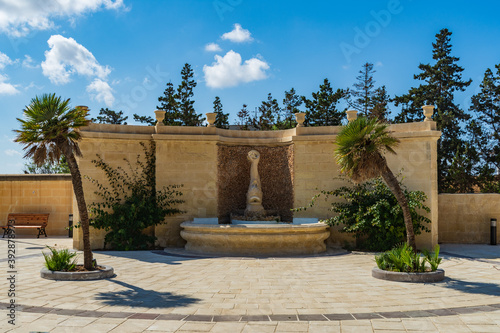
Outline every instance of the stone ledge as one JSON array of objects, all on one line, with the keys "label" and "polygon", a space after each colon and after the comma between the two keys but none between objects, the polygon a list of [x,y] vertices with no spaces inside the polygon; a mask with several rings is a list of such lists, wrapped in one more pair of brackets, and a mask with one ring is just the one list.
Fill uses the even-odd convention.
[{"label": "stone ledge", "polygon": [[432,272],[418,273],[395,272],[391,271],[385,271],[376,267],[372,269],[372,275],[374,278],[391,281],[400,282],[426,283],[437,282],[442,281],[445,277],[445,273],[443,269],[438,269]]}]

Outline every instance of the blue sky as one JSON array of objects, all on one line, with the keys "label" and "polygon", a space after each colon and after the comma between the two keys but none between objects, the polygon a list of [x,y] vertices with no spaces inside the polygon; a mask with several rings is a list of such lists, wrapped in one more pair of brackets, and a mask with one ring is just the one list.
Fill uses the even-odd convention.
[{"label": "blue sky", "polygon": [[413,80],[419,63],[432,63],[432,43],[440,29],[447,28],[452,32],[453,55],[460,57],[465,79],[472,78],[473,83],[466,92],[457,96],[457,102],[466,108],[471,96],[476,92],[485,70],[500,62],[500,24],[498,18],[500,4],[496,1],[481,1],[481,5],[467,1],[317,1],[181,0],[157,1],[109,0],[0,0],[0,110],[2,118],[0,125],[0,173],[23,173],[22,147],[12,141],[19,124],[16,119],[33,96],[53,92],[65,98],[71,98],[72,105],[88,105],[94,118],[102,107],[124,111],[133,125],[132,113],[152,116],[167,82],[180,83],[180,71],[185,62],[192,64],[198,85],[195,89],[195,107],[198,113],[211,112],[214,96],[219,96],[232,121],[244,102],[253,110],[270,93],[281,102],[285,91],[294,87],[299,94],[309,96],[327,77],[335,88],[351,87],[363,63],[374,63],[376,85],[386,85],[390,96],[403,94],[419,83]]}]

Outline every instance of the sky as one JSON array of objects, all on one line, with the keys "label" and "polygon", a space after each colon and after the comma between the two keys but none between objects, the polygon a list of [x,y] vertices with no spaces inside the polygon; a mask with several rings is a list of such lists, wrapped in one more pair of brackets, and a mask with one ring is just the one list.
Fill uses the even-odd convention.
[{"label": "sky", "polygon": [[[472,95],[476,93],[486,69],[500,63],[500,2],[385,0],[331,1],[189,0],[0,0],[0,159],[0,174],[23,174],[24,164],[22,145],[13,142],[24,107],[36,96],[48,93],[71,99],[71,106],[85,105],[90,108],[92,117],[96,117],[101,108],[123,111],[129,124],[135,124],[132,114],[153,116],[160,97],[170,80],[176,88],[181,81],[180,72],[186,62],[194,69],[197,86],[194,91],[195,108],[198,113],[212,112],[214,97],[219,95],[225,112],[230,114],[231,123],[244,103],[253,111],[270,93],[281,103],[285,92],[294,87],[298,94],[310,97],[328,77],[334,89],[352,87],[363,63],[374,63],[376,86],[386,85],[390,96],[405,94],[411,87],[421,84],[413,79],[420,63],[432,63],[432,44],[440,29],[447,28],[452,32],[452,55],[460,58],[459,65],[464,67],[463,78],[474,80],[466,92],[457,95],[457,102],[467,110]],[[392,114],[397,114],[398,108],[391,107]]]}]

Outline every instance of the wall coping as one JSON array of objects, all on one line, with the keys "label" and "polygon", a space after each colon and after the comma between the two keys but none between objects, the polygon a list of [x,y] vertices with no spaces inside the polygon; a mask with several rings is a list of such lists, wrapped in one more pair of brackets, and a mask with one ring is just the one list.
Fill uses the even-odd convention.
[{"label": "wall coping", "polygon": [[70,174],[5,174],[0,176],[0,181],[61,181],[59,180],[70,181],[72,179]]},{"label": "wall coping", "polygon": [[[343,127],[340,126],[298,127],[286,130],[268,131],[253,131],[226,129],[210,127],[176,126],[148,126],[126,125],[92,124],[80,130],[84,138],[135,140],[145,140],[152,139],[157,140],[200,141],[214,141],[222,144],[263,145],[284,145],[297,141],[333,141]],[[441,132],[436,130],[436,122],[426,122],[395,124],[390,125],[389,129],[396,138],[409,139],[427,137],[436,140],[441,136]]]}]

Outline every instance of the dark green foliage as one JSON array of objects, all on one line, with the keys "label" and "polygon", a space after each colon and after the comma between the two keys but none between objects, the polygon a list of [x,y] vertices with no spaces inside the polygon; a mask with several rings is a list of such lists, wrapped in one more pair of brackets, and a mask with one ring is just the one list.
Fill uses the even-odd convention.
[{"label": "dark green foliage", "polygon": [[179,105],[178,101],[177,101],[179,97],[176,92],[172,83],[172,82],[167,83],[167,87],[164,92],[164,96],[159,97],[158,100],[162,104],[159,106],[157,106],[157,109],[166,111],[165,115],[164,124],[170,126],[180,126],[184,124],[181,119],[181,115],[179,111]]},{"label": "dark green foliage", "polygon": [[50,250],[50,254],[42,253],[45,260],[45,264],[46,268],[52,271],[71,271],[75,268],[77,261],[77,252],[71,252],[67,249],[58,250],[49,246],[46,247]]},{"label": "dark green foliage", "polygon": [[257,130],[273,130],[277,129],[276,124],[281,122],[281,116],[280,114],[281,110],[278,103],[276,99],[273,98],[271,92],[268,95],[267,101],[262,101],[261,105],[258,109],[258,113],[252,120],[252,127]]},{"label": "dark green foliage", "polygon": [[367,62],[363,66],[362,70],[359,71],[359,74],[356,78],[357,82],[353,85],[354,89],[349,90],[348,102],[350,107],[360,112],[362,116],[368,117],[372,106],[372,102],[374,95],[374,82],[373,75],[376,71],[373,68],[373,64]]},{"label": "dark green foliage", "polygon": [[[436,112],[433,119],[436,121],[438,130],[442,131],[442,136],[438,143],[438,183],[440,192],[455,192],[464,187],[455,183],[464,181],[453,177],[459,173],[451,171],[452,162],[457,153],[463,153],[465,142],[463,138],[464,131],[463,124],[471,117],[454,102],[455,93],[464,90],[471,84],[472,80],[462,81],[463,68],[457,65],[459,58],[451,56],[451,32],[443,28],[436,36],[436,42],[432,44],[434,64],[419,64],[420,73],[414,76],[415,80],[425,81],[419,87],[410,89],[407,94],[395,97],[395,106],[402,105],[402,112],[395,117],[395,122],[418,122],[424,119],[421,107],[425,105],[436,105]],[[463,158],[470,158],[468,155]]]},{"label": "dark green foliage", "polygon": [[114,124],[127,125],[126,119],[127,121],[128,117],[129,116],[123,117],[123,111],[115,112],[117,111],[101,108],[99,112],[99,116],[96,117],[98,118],[92,118],[91,121],[96,123],[107,124]]},{"label": "dark green foliage", "polygon": [[105,237],[105,247],[107,243],[112,248],[118,250],[136,250],[147,249],[154,245],[155,237],[142,233],[143,229],[162,223],[165,217],[183,212],[175,207],[184,201],[177,198],[183,194],[178,190],[179,185],[168,186],[159,191],[156,190],[156,172],[155,143],[151,141],[149,147],[141,143],[144,150],[144,162],[138,154],[136,166],[132,167],[129,161],[125,160],[130,169],[127,173],[122,167],[113,168],[98,155],[98,159],[92,161],[97,167],[103,170],[109,183],[109,187],[105,186],[96,180],[91,179],[98,189],[95,193],[102,198],[103,202],[98,202],[90,204],[90,210],[93,217],[92,226],[98,229],[103,229],[108,232]]},{"label": "dark green foliage", "polygon": [[[423,250],[423,256],[419,253],[414,251],[407,243],[404,243],[396,246],[390,250],[389,250],[374,257],[378,268],[386,271],[407,272],[419,273],[431,271],[436,271],[442,260],[439,256],[439,244],[434,248],[434,252],[432,253],[427,250]],[[430,267],[425,264],[428,263]]]},{"label": "dark green foliage", "polygon": [[194,71],[192,69],[190,64],[186,63],[181,71],[181,76],[182,80],[180,84],[177,89],[177,96],[176,94],[179,116],[184,126],[201,126],[205,118],[202,117],[202,115],[196,113],[194,107],[194,100],[191,99],[194,95],[193,90],[197,85],[196,81],[193,79],[194,75]]},{"label": "dark green foliage", "polygon": [[149,116],[139,116],[138,114],[134,114],[133,117],[135,121],[146,124],[149,126],[154,126],[156,125],[156,121],[153,117]]},{"label": "dark green foliage", "polygon": [[469,140],[476,154],[477,162],[475,172],[477,178],[477,182],[482,192],[500,193],[500,179],[498,173],[500,169],[500,64],[495,65],[495,72],[490,69],[486,70],[483,80],[480,85],[481,91],[472,97],[472,103],[470,110],[476,113],[476,118],[467,125]]},{"label": "dark green foliage", "polygon": [[[397,244],[405,241],[406,231],[402,210],[395,197],[391,191],[381,179],[377,179],[352,186],[344,186],[332,191],[323,190],[314,197],[309,207],[313,206],[316,200],[322,196],[326,200],[332,196],[333,200],[330,210],[337,215],[324,221],[331,226],[338,225],[342,226],[341,232],[353,234],[356,238],[357,246],[361,249],[376,251],[385,251]],[[415,234],[419,234],[423,231],[430,232],[426,225],[431,221],[419,213],[423,211],[427,212],[431,210],[423,204],[427,198],[424,192],[403,190],[407,199],[411,214]],[[296,210],[303,210],[308,209],[303,207]]]},{"label": "dark green foliage", "polygon": [[283,100],[283,119],[279,125],[278,124],[279,129],[288,129],[296,127],[297,124],[295,118],[295,113],[299,112],[301,111],[297,108],[302,105],[303,101],[302,102],[301,96],[297,95],[296,90],[292,87],[290,91],[285,91],[285,96]]},{"label": "dark green foliage", "polygon": [[237,114],[237,122],[236,124],[238,125],[240,130],[249,130],[251,125],[251,120],[250,113],[247,108],[247,104],[243,104],[242,108]]},{"label": "dark green foliage", "polygon": [[227,114],[223,113],[223,107],[220,98],[216,95],[213,105],[213,112],[216,113],[215,126],[215,127],[220,128],[227,129],[229,128],[229,124],[228,120],[229,114]]},{"label": "dark green foliage", "polygon": [[361,113],[360,115],[370,118],[376,118],[381,121],[387,122],[388,105],[391,101],[390,97],[387,93],[385,86],[375,88],[375,81],[372,76],[376,72],[373,68],[373,64],[367,62],[363,66],[362,70],[359,71],[359,75],[356,77],[357,81],[353,86],[353,89],[347,89],[347,102],[351,108]]},{"label": "dark green foliage", "polygon": [[320,91],[312,93],[312,99],[308,99],[303,96],[302,99],[306,107],[306,115],[304,123],[305,126],[335,126],[340,125],[345,116],[344,112],[337,110],[337,105],[341,99],[346,97],[346,92],[342,89],[338,89],[334,92],[330,84],[329,80],[325,78],[323,83],[320,87]]}]

